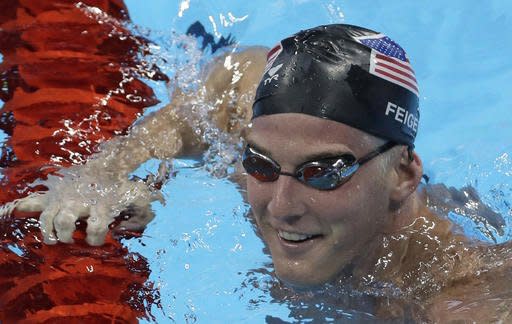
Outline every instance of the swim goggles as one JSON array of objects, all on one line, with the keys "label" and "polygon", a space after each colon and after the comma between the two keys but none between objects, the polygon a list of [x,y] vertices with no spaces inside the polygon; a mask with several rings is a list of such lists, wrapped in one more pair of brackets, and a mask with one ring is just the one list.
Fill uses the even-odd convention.
[{"label": "swim goggles", "polygon": [[331,190],[336,188],[347,182],[354,173],[365,163],[377,156],[387,151],[397,144],[393,142],[387,142],[369,153],[362,158],[358,159],[351,154],[346,154],[336,157],[331,157],[313,161],[306,162],[297,167],[294,173],[285,172],[281,171],[281,166],[275,161],[269,157],[257,151],[248,144],[243,154],[242,163],[247,173],[262,182],[272,182],[277,180],[280,175],[290,176],[311,187],[320,190]]}]

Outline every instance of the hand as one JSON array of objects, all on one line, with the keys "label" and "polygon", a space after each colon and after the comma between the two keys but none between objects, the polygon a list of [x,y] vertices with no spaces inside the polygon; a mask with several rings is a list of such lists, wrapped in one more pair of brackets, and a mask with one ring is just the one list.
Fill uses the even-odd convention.
[{"label": "hand", "polygon": [[154,217],[149,204],[156,199],[165,204],[164,199],[159,189],[169,175],[169,166],[162,161],[157,176],[149,175],[145,181],[131,181],[106,174],[93,174],[84,166],[73,167],[62,171],[62,177],[54,176],[49,176],[48,180],[37,182],[48,187],[49,191],[34,193],[13,203],[9,208],[4,207],[3,214],[8,213],[14,209],[29,212],[41,212],[39,221],[45,244],[55,244],[59,241],[65,243],[73,243],[73,234],[76,228],[76,222],[80,219],[86,219],[87,225],[87,235],[86,240],[88,244],[98,246],[103,244],[110,225],[121,212],[125,211],[130,217],[119,224],[115,230],[142,230]]}]

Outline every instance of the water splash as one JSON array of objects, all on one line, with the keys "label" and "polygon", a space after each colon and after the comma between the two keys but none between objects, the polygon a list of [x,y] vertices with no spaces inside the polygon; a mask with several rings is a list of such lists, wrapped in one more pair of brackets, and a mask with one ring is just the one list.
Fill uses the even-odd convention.
[{"label": "water splash", "polygon": [[178,17],[183,17],[184,12],[188,9],[190,8],[190,0],[182,0],[180,4],[180,8],[179,10]]},{"label": "water splash", "polygon": [[337,3],[338,2],[334,0],[330,0],[328,1],[323,3],[323,5],[328,14],[329,18],[329,23],[340,23],[344,22],[345,18],[345,16],[341,8]]},{"label": "water splash", "polygon": [[[212,116],[223,101],[231,102],[250,101],[252,98],[234,98],[238,95],[233,91],[218,96],[227,96],[213,101],[209,98],[204,82],[207,73],[204,69],[205,61],[212,60],[200,48],[196,38],[184,35],[176,35],[170,48],[179,46],[183,53],[177,57],[186,59],[180,62],[175,59],[173,66],[174,73],[173,82],[169,84],[169,93],[171,98],[178,90],[188,96],[188,103],[175,107],[179,116],[189,124],[191,128],[207,147],[203,155],[204,167],[213,175],[217,177],[224,177],[233,171],[232,167],[234,162],[239,158],[241,149],[241,129],[236,133],[229,133],[219,128]],[[242,117],[234,113],[235,117],[230,124],[244,124]],[[228,66],[225,68],[238,70],[244,68],[238,66]],[[236,51],[236,45],[227,52]],[[240,79],[240,75],[232,82],[236,83]],[[225,62],[229,62],[229,54]]]}]

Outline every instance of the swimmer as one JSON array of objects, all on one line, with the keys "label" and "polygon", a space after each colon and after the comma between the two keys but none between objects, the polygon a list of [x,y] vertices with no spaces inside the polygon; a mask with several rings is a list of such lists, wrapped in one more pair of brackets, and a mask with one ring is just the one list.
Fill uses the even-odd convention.
[{"label": "swimmer", "polygon": [[[105,144],[100,152],[84,165],[62,172],[65,177],[45,183],[51,190],[17,202],[16,209],[41,212],[41,226],[46,244],[71,243],[75,220],[87,218],[87,242],[94,245],[102,244],[110,223],[120,210],[136,205],[139,214],[123,225],[142,229],[152,218],[148,202],[162,198],[145,183],[128,181],[128,174],[149,158],[169,159],[205,148],[196,134],[180,116],[199,96],[216,108],[210,118],[222,129],[236,137],[243,133],[246,141],[242,161],[247,177],[247,197],[259,233],[269,248],[277,276],[288,285],[300,289],[308,289],[328,283],[340,284],[365,293],[416,301],[421,304],[428,321],[439,322],[461,320],[505,322],[512,319],[511,253],[509,245],[492,245],[473,241],[458,233],[454,224],[428,207],[433,198],[440,203],[439,210],[458,203],[454,199],[438,200],[439,192],[453,192],[443,187],[422,186],[423,166],[414,146],[419,124],[419,91],[412,67],[403,49],[388,37],[365,28],[337,24],[308,29],[283,40],[268,52],[260,47],[221,56],[205,70],[205,81],[199,92],[191,94],[176,90],[170,105],[149,116],[133,127],[131,134]],[[129,194],[109,199],[86,188],[108,187],[106,181],[117,181],[117,187]],[[497,223],[499,218],[483,206],[474,192],[467,188],[469,194],[458,201],[461,206],[470,201]],[[384,319],[399,316],[400,310],[384,305],[377,311]],[[457,312],[452,311],[458,301],[474,301],[480,306]],[[498,306],[489,299],[482,298],[483,291],[496,293],[504,302]],[[150,183],[163,182],[168,171],[165,164]],[[224,68],[227,60],[240,71]],[[84,201],[72,189],[87,193]]]}]

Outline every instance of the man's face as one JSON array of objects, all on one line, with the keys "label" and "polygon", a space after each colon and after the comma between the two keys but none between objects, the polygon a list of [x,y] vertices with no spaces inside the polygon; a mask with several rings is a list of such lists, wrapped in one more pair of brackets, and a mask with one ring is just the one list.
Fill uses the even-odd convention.
[{"label": "man's face", "polygon": [[[334,190],[322,191],[307,186],[292,177],[281,175],[275,182],[261,182],[250,176],[247,177],[248,198],[259,229],[270,250],[276,272],[279,278],[291,285],[302,287],[315,286],[336,278],[343,268],[357,258],[369,254],[372,240],[388,220],[389,194],[387,176],[382,174],[382,168],[377,160],[383,157],[379,156],[361,167],[348,182]],[[259,117],[255,119],[248,137],[248,143],[258,151],[270,157],[280,165],[282,171],[292,172],[303,163],[319,157],[330,157],[350,153],[358,158],[375,149],[377,145],[361,131],[340,123],[302,114],[287,113]],[[313,238],[305,239],[306,235]]]}]

